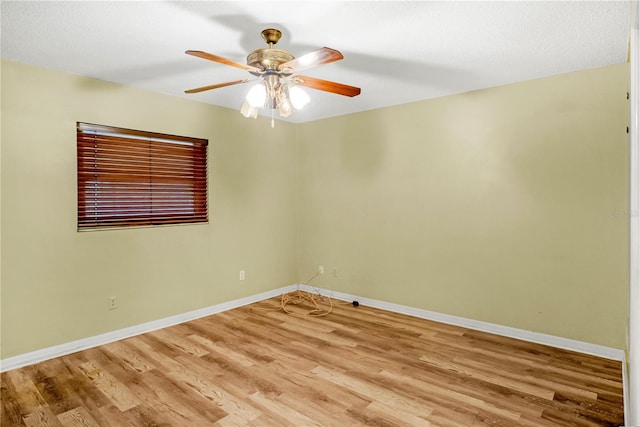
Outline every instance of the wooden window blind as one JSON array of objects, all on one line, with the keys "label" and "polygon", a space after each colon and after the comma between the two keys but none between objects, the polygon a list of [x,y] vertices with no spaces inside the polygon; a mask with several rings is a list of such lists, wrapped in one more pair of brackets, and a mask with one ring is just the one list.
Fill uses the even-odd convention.
[{"label": "wooden window blind", "polygon": [[208,222],[207,184],[207,140],[97,125],[77,122],[78,229]]}]

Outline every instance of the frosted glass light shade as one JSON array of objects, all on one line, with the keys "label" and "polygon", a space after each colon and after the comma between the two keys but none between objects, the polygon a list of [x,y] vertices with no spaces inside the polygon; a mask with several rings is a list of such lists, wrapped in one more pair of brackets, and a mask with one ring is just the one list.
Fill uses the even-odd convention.
[{"label": "frosted glass light shade", "polygon": [[289,98],[294,109],[299,110],[306,106],[310,102],[310,98],[308,94],[298,86],[293,86],[289,88]]},{"label": "frosted glass light shade", "polygon": [[254,108],[260,108],[264,106],[266,99],[267,93],[265,85],[260,83],[251,88],[247,94],[246,100],[249,105]]},{"label": "frosted glass light shade", "polygon": [[240,112],[244,117],[249,118],[257,118],[258,111],[258,107],[253,107],[245,100],[243,104],[242,105]]}]

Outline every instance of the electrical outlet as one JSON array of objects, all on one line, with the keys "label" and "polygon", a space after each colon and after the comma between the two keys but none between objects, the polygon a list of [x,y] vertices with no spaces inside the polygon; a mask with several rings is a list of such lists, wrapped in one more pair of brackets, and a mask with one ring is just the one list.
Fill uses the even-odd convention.
[{"label": "electrical outlet", "polygon": [[324,267],[323,265],[319,265],[318,271],[320,275],[324,275]]},{"label": "electrical outlet", "polygon": [[239,275],[239,280],[241,281],[245,280],[245,272],[244,270],[240,270]]},{"label": "electrical outlet", "polygon": [[335,278],[339,277],[338,276],[338,272],[337,268],[333,268],[332,271],[332,276]]},{"label": "electrical outlet", "polygon": [[117,297],[115,296],[110,296],[108,299],[108,309],[111,310],[117,309]]}]

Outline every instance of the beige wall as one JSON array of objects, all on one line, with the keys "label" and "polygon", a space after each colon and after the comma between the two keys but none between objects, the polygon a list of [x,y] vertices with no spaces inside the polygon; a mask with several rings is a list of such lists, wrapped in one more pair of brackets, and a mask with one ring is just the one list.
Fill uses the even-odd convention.
[{"label": "beige wall", "polygon": [[[1,286],[2,358],[8,357],[250,295],[308,279],[322,263],[329,273],[312,282],[327,288],[416,307],[624,349],[627,297],[627,218],[618,214],[627,210],[626,64],[298,125],[279,122],[272,131],[266,120],[250,121],[234,111],[103,82],[2,61],[1,173],[2,209]],[[91,232],[76,232],[75,121],[81,121],[206,138],[210,140],[210,224]],[[120,308],[107,311],[107,297],[117,295]],[[247,270],[247,281],[238,281],[238,270]]]},{"label": "beige wall", "polygon": [[299,205],[298,280],[307,280],[321,263],[330,273],[336,267],[339,277],[327,274],[311,282],[319,286],[395,303],[617,348],[625,348],[628,280],[628,205],[627,100],[627,64],[613,66],[304,124],[297,127],[299,158]]},{"label": "beige wall", "polygon": [[[266,120],[247,120],[235,111],[89,79],[2,61],[2,271],[2,358],[150,321],[292,284],[296,281],[295,199],[295,127],[281,122],[272,130]],[[209,184],[210,224],[87,232],[76,232],[76,121],[81,121],[209,139]],[[107,300],[110,295],[118,296],[119,309],[107,311]],[[246,270],[246,281],[238,281],[238,271]]]}]

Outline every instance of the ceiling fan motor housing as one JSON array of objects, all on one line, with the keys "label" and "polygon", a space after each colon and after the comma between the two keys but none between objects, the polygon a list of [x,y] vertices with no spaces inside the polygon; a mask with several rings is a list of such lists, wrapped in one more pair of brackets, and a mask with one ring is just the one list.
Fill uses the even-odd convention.
[{"label": "ceiling fan motor housing", "polygon": [[251,66],[265,70],[276,70],[279,65],[285,63],[294,59],[294,56],[288,52],[283,50],[270,48],[254,50],[247,58],[247,64]]}]

